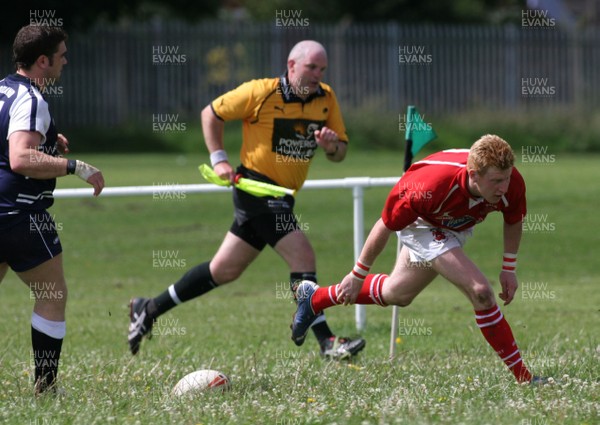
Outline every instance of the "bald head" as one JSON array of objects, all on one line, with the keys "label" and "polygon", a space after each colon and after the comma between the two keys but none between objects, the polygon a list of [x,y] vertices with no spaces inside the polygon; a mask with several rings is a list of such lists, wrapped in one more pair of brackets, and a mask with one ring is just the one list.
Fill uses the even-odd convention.
[{"label": "bald head", "polygon": [[326,59],[327,54],[325,49],[322,44],[316,41],[312,40],[305,40],[297,43],[291,50],[288,56],[288,60],[299,61],[306,57],[316,53],[323,54]]},{"label": "bald head", "polygon": [[294,93],[299,97],[304,99],[318,91],[321,79],[327,67],[328,60],[325,49],[320,43],[310,40],[306,40],[298,43],[293,47],[289,54],[287,64],[289,83]]}]

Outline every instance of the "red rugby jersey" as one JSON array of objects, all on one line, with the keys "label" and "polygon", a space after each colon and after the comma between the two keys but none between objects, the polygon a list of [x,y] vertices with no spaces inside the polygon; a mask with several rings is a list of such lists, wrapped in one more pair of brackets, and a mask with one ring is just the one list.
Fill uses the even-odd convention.
[{"label": "red rugby jersey", "polygon": [[480,197],[475,197],[468,192],[468,178],[466,166],[469,149],[452,149],[433,154],[413,164],[394,187],[389,194],[382,212],[382,218],[387,228],[396,231],[403,229],[420,218],[434,226],[457,231],[465,230],[484,220],[489,212],[502,211],[505,223],[512,224],[520,222],[526,213],[525,183],[520,173],[513,167],[508,191],[497,204],[492,204]]}]

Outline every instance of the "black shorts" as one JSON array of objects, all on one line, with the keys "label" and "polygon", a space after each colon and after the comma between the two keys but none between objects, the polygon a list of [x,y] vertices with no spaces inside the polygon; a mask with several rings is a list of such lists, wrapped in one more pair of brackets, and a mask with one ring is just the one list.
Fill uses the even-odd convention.
[{"label": "black shorts", "polygon": [[[266,245],[275,246],[280,239],[292,232],[302,230],[293,211],[295,197],[288,195],[278,198],[269,196],[263,197],[257,197],[240,190],[233,189],[233,198],[235,210],[235,219],[229,231],[234,234],[258,250],[262,250]],[[248,178],[273,184],[278,184],[264,176],[240,166],[236,171]]]},{"label": "black shorts", "polygon": [[23,272],[34,268],[58,255],[63,251],[57,231],[57,226],[53,219],[46,210],[34,212],[25,212],[11,218],[10,222],[3,221],[0,231],[0,264],[5,262],[16,272]]}]

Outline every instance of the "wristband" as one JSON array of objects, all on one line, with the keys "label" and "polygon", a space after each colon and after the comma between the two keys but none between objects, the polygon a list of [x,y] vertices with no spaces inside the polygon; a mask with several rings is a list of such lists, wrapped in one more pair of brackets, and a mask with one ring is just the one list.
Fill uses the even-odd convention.
[{"label": "wristband", "polygon": [[67,175],[71,175],[75,173],[76,167],[76,163],[77,161],[72,159],[68,159],[70,160],[67,160],[67,166],[66,171]]},{"label": "wristband", "polygon": [[513,273],[516,273],[517,259],[517,254],[509,253],[504,253],[503,256],[502,271]]},{"label": "wristband", "polygon": [[228,157],[226,152],[223,150],[218,150],[210,154],[210,158],[213,169],[215,165],[221,162],[223,162],[228,161]]},{"label": "wristband", "polygon": [[328,156],[332,156],[336,154],[338,152],[339,148],[339,140],[336,145],[336,147],[334,151],[335,152],[328,153],[330,152],[326,152],[327,157]]},{"label": "wristband", "polygon": [[367,276],[371,266],[370,265],[366,265],[362,263],[359,261],[357,261],[352,271],[352,273],[356,279],[360,281],[364,281],[364,280]]},{"label": "wristband", "polygon": [[75,172],[73,173],[86,182],[91,176],[99,172],[100,170],[80,160],[76,160]]}]

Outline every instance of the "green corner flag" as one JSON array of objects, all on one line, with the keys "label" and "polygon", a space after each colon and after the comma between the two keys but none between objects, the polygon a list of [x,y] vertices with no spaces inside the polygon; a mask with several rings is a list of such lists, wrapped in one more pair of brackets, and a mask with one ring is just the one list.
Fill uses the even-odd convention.
[{"label": "green corner flag", "polygon": [[410,166],[415,155],[420,151],[423,146],[437,137],[437,135],[430,124],[424,122],[414,105],[409,105],[407,109],[406,120],[406,130],[405,134],[406,144],[404,171],[406,171]]}]

